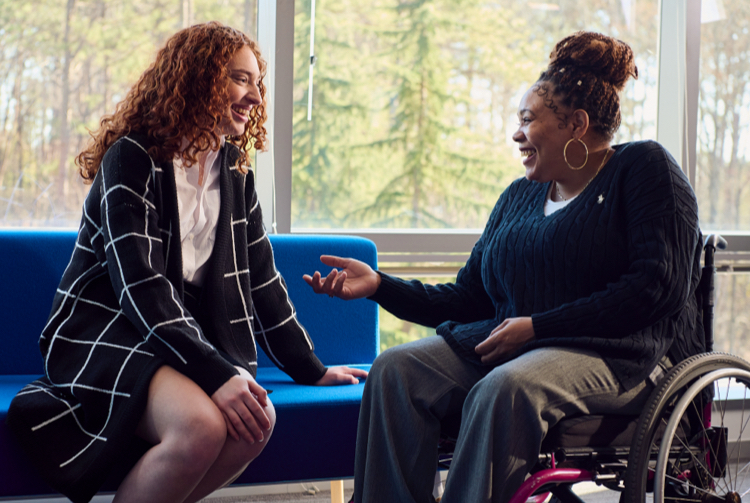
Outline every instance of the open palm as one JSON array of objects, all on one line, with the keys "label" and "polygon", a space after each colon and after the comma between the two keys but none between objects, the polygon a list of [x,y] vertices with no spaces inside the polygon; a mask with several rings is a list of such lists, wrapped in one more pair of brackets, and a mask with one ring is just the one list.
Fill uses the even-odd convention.
[{"label": "open palm", "polygon": [[375,293],[380,283],[380,276],[367,264],[355,259],[324,255],[320,259],[322,263],[335,268],[324,278],[317,270],[312,276],[304,274],[303,279],[312,287],[315,293],[338,297],[345,300],[349,300],[367,297]]}]

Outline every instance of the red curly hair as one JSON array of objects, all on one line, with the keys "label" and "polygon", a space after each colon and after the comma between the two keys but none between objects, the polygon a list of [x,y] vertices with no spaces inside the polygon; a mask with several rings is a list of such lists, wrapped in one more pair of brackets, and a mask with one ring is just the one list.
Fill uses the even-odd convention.
[{"label": "red curly hair", "polygon": [[264,150],[266,141],[266,89],[263,83],[267,63],[262,59],[258,45],[242,32],[217,22],[210,22],[183,29],[172,36],[158,53],[155,60],[130,90],[124,100],[117,105],[114,114],[102,117],[98,130],[91,132],[90,144],[75,158],[80,174],[87,183],[92,183],[107,150],[120,138],[132,132],[146,135],[154,140],[154,145],[149,150],[150,155],[160,161],[169,161],[181,150],[183,137],[190,141],[182,156],[188,166],[196,164],[199,152],[218,148],[220,141],[216,131],[226,111],[229,100],[227,89],[229,75],[227,65],[236,52],[244,46],[249,46],[257,59],[261,76],[259,87],[262,103],[252,108],[242,136],[229,136],[225,139],[239,147],[240,153],[238,165],[244,173],[248,158],[248,144],[258,150]]}]

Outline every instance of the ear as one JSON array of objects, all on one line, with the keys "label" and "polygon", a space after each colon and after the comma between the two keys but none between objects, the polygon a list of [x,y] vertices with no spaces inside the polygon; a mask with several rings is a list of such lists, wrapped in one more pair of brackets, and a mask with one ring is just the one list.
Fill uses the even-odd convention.
[{"label": "ear", "polygon": [[581,109],[577,109],[571,114],[569,123],[572,125],[573,129],[572,133],[575,138],[579,139],[583,137],[587,132],[590,124],[589,119],[589,115],[585,110]]}]

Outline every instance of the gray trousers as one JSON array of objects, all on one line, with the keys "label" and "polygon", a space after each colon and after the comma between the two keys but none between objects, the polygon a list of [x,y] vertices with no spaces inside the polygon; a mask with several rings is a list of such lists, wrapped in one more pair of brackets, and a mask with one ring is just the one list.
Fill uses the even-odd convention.
[{"label": "gray trousers", "polygon": [[441,503],[507,502],[537,461],[542,441],[547,431],[565,416],[602,413],[639,414],[653,387],[648,381],[626,392],[604,361],[594,352],[565,348],[546,348],[534,350],[495,368],[480,368],[459,357],[440,336],[435,336],[388,349],[376,359],[366,382],[359,418],[355,466],[355,502],[433,503],[432,492],[437,460],[437,446],[443,420],[461,414],[461,428]]}]

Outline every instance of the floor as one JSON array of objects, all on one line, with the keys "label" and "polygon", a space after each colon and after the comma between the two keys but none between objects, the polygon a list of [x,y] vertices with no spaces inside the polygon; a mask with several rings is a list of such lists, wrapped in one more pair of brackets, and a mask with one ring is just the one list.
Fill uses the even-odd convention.
[{"label": "floor", "polygon": [[[204,499],[201,503],[327,503],[331,503],[331,495],[328,482],[315,482],[317,483],[283,485],[242,488],[233,488],[220,491],[214,496]],[[603,489],[593,484],[582,483],[578,485],[576,491],[586,503],[619,503],[619,493]],[[7,500],[3,503],[69,503],[68,498],[45,498],[41,499]],[[91,503],[111,503],[112,495],[97,495]],[[346,481],[344,488],[344,501],[348,502],[353,492],[350,481]]]},{"label": "floor", "polygon": [[[261,502],[276,503],[331,503],[331,495],[329,490],[321,491],[314,493],[311,490],[309,494],[304,492],[281,494],[259,495],[250,496],[218,497],[209,497],[201,503],[257,503]],[[607,490],[593,484],[584,484],[578,484],[576,492],[587,503],[619,503],[619,493]],[[345,486],[344,495],[344,501],[348,502],[352,494],[352,489]],[[321,483],[316,486],[325,487],[328,483]]]}]

